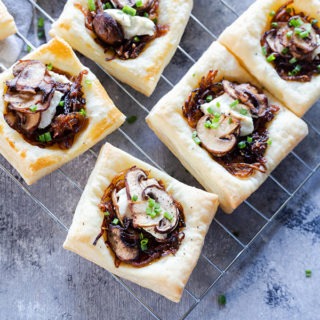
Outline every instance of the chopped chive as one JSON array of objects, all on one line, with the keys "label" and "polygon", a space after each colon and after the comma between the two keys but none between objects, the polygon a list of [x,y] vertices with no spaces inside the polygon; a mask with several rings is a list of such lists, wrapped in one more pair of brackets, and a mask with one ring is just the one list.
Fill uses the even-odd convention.
[{"label": "chopped chive", "polygon": [[206,101],[209,102],[211,102],[213,99],[212,95],[210,95],[206,97]]},{"label": "chopped chive", "polygon": [[192,138],[195,143],[199,145],[201,142],[202,141],[198,138],[197,133],[197,131],[194,131],[192,134]]},{"label": "chopped chive", "polygon": [[320,72],[320,65],[318,65],[317,68],[318,72]]},{"label": "chopped chive", "polygon": [[44,37],[44,31],[39,31],[38,34],[38,38],[40,39]]},{"label": "chopped chive", "polygon": [[85,109],[82,108],[79,112],[82,116],[86,117],[87,114]]},{"label": "chopped chive", "polygon": [[238,144],[238,148],[240,149],[244,149],[246,146],[246,142],[244,141],[240,141]]},{"label": "chopped chive", "polygon": [[157,24],[158,21],[157,18],[154,18],[152,21],[155,23],[153,24]]},{"label": "chopped chive", "polygon": [[233,108],[237,106],[240,102],[238,99],[236,100],[234,100],[230,105],[231,108]]},{"label": "chopped chive", "polygon": [[293,64],[297,62],[297,59],[294,57],[288,61],[290,62],[288,63]]},{"label": "chopped chive", "polygon": [[132,197],[132,201],[137,201],[138,200],[138,196],[137,195],[133,195]]},{"label": "chopped chive", "polygon": [[287,38],[291,38],[293,34],[293,33],[292,29],[291,31],[288,31],[286,35]]},{"label": "chopped chive", "polygon": [[312,271],[310,270],[306,270],[305,272],[305,276],[308,278],[310,278],[312,275]]},{"label": "chopped chive", "polygon": [[219,102],[217,102],[216,105],[219,109],[221,105],[221,103]]},{"label": "chopped chive", "polygon": [[288,48],[285,48],[280,52],[285,55],[289,52],[289,49]]},{"label": "chopped chive", "polygon": [[277,28],[278,27],[278,23],[276,22],[272,22],[271,25],[273,28]]},{"label": "chopped chive", "polygon": [[243,115],[247,115],[248,113],[249,112],[245,109],[243,107],[240,111],[240,114]]},{"label": "chopped chive", "polygon": [[38,26],[39,28],[43,28],[44,26],[44,18],[42,17],[41,16],[38,20]]},{"label": "chopped chive", "polygon": [[95,0],[88,0],[88,7],[90,11],[96,11],[96,9]]},{"label": "chopped chive", "polygon": [[298,72],[299,74],[302,68],[300,65],[296,65],[294,69],[292,70],[291,74],[295,76],[296,74],[297,76]]},{"label": "chopped chive", "polygon": [[42,135],[40,135],[38,136],[38,140],[41,142],[45,142],[45,138],[43,133]]},{"label": "chopped chive", "polygon": [[214,112],[212,108],[210,106],[209,108],[208,106],[207,111],[209,114],[213,114]]},{"label": "chopped chive", "polygon": [[124,6],[122,10],[123,12],[129,15],[134,16],[136,15],[136,9],[133,8],[129,6]]},{"label": "chopped chive", "polygon": [[104,212],[105,217],[106,216],[109,216],[111,214],[109,213],[111,212],[108,211]]},{"label": "chopped chive", "polygon": [[92,80],[88,79],[86,79],[85,82],[86,85],[91,85],[92,84]]},{"label": "chopped chive", "polygon": [[64,107],[65,103],[66,102],[62,100],[62,101],[59,102],[59,106],[62,107]]},{"label": "chopped chive", "polygon": [[297,35],[300,35],[304,30],[302,28],[297,27],[294,29],[294,33]]},{"label": "chopped chive", "polygon": [[154,199],[150,198],[149,197],[148,204],[150,208],[153,208],[155,206],[156,202]]},{"label": "chopped chive", "polygon": [[173,217],[172,215],[167,212],[164,212],[164,217],[170,221],[172,221]]},{"label": "chopped chive", "polygon": [[247,138],[247,142],[250,143],[254,142],[253,141],[253,138],[249,136]]},{"label": "chopped chive", "polygon": [[115,218],[114,218],[112,222],[112,224],[117,225],[119,223],[119,219]]},{"label": "chopped chive", "polygon": [[136,7],[142,7],[143,5],[143,4],[142,0],[137,0],[136,3]]},{"label": "chopped chive", "polygon": [[194,73],[191,75],[194,77],[197,75]]},{"label": "chopped chive", "polygon": [[104,10],[108,9],[112,9],[113,8],[111,4],[109,3],[105,3],[107,4],[104,4],[103,8]]},{"label": "chopped chive", "polygon": [[45,134],[44,132],[44,137],[46,142],[48,142],[52,141],[51,133],[50,132],[46,132]]},{"label": "chopped chive", "polygon": [[269,12],[269,16],[273,17],[274,15],[275,17],[275,11],[271,10],[273,11]]},{"label": "chopped chive", "polygon": [[217,129],[219,127],[219,123],[211,123],[211,124],[210,128],[213,129]]},{"label": "chopped chive", "polygon": [[148,18],[149,16],[150,15],[146,12],[142,15],[144,15],[144,17]]},{"label": "chopped chive", "polygon": [[133,38],[134,42],[140,42],[140,38],[137,36],[136,36]]},{"label": "chopped chive", "polygon": [[211,124],[212,124],[210,120],[209,120],[205,122],[204,127],[208,129],[211,129]]},{"label": "chopped chive", "polygon": [[261,47],[262,53],[265,57],[267,54],[267,50],[265,46],[263,46]]},{"label": "chopped chive", "polygon": [[220,119],[221,115],[219,112],[215,112],[214,115],[215,118]]},{"label": "chopped chive", "polygon": [[308,37],[310,34],[310,32],[308,31],[304,31],[299,34],[300,38],[304,39]]},{"label": "chopped chive", "polygon": [[270,147],[272,144],[272,139],[269,138],[267,141],[267,143]]},{"label": "chopped chive", "polygon": [[270,54],[267,58],[267,62],[271,62],[275,60],[276,58],[274,53]]},{"label": "chopped chive", "polygon": [[133,115],[131,116],[130,116],[126,119],[127,123],[132,124],[137,120],[137,116]]},{"label": "chopped chive", "polygon": [[35,112],[37,109],[37,105],[34,105],[29,108],[31,110],[29,111]]},{"label": "chopped chive", "polygon": [[299,26],[303,25],[303,20],[302,22],[301,18],[297,18],[299,19],[292,19],[289,21],[289,25],[293,27],[301,27]]},{"label": "chopped chive", "polygon": [[313,19],[311,22],[311,25],[314,25],[318,23],[318,20],[317,19]]},{"label": "chopped chive", "polygon": [[147,245],[148,243],[148,239],[146,238],[142,239],[140,242],[140,246],[142,251],[146,251],[148,249]]},{"label": "chopped chive", "polygon": [[29,54],[32,50],[31,46],[27,45],[26,48],[26,49]]},{"label": "chopped chive", "polygon": [[49,63],[47,66],[47,70],[52,71],[53,67],[52,63]]},{"label": "chopped chive", "polygon": [[218,299],[218,304],[222,306],[225,306],[226,304],[226,296],[224,295],[219,295],[217,301]]}]

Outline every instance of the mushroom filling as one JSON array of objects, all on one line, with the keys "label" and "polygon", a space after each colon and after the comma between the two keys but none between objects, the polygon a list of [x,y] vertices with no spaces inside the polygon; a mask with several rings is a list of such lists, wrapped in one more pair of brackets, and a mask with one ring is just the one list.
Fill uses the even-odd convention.
[{"label": "mushroom filling", "polygon": [[96,245],[99,238],[103,237],[106,243],[111,249],[115,256],[115,264],[117,268],[122,262],[138,267],[145,266],[154,260],[166,255],[176,253],[184,237],[184,233],[181,231],[184,226],[183,210],[182,206],[167,193],[162,182],[148,177],[149,173],[139,168],[134,166],[116,176],[106,190],[98,207],[104,212],[104,217],[100,233],[97,237],[93,244]]},{"label": "mushroom filling", "polygon": [[282,79],[292,81],[307,82],[311,81],[313,75],[320,74],[320,31],[317,20],[310,17],[301,12],[297,14],[294,8],[288,7],[295,2],[292,0],[283,5],[277,12],[271,12],[272,19],[271,22],[271,29],[265,32],[261,40],[262,51],[266,56],[267,61],[274,64],[275,69]]},{"label": "mushroom filling", "polygon": [[190,127],[194,129],[192,136],[194,142],[207,150],[214,159],[233,175],[243,178],[253,175],[256,171],[265,172],[266,170],[264,154],[271,141],[268,136],[267,125],[274,118],[274,114],[279,111],[279,107],[269,104],[267,97],[254,86],[248,83],[244,83],[240,84],[226,80],[216,83],[215,78],[218,71],[211,71],[207,75],[203,77],[200,82],[198,87],[191,92],[182,108],[183,114],[187,120]]},{"label": "mushroom filling", "polygon": [[83,76],[88,71],[82,71],[77,77],[72,77],[62,71],[55,68],[50,64],[46,65],[39,61],[35,60],[20,60],[13,68],[13,79],[6,81],[7,90],[4,96],[4,100],[7,104],[4,113],[4,117],[9,126],[20,133],[26,141],[34,145],[44,148],[56,144],[62,149],[67,149],[71,148],[76,134],[83,128],[87,121],[85,106],[81,84]]},{"label": "mushroom filling", "polygon": [[85,26],[96,35],[95,41],[103,47],[107,55],[106,61],[116,58],[125,60],[137,58],[149,42],[154,39],[162,36],[166,34],[169,26],[158,24],[158,14],[159,0],[102,0],[88,0],[88,9],[83,8],[77,4],[76,5],[85,15]]}]

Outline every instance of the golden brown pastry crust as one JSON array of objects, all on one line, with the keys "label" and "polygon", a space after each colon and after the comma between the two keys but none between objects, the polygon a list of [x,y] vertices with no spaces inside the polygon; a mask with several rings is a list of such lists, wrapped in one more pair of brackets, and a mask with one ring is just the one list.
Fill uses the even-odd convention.
[{"label": "golden brown pastry crust", "polygon": [[15,34],[17,30],[16,27],[13,17],[10,15],[7,9],[1,0],[0,1],[0,40],[2,40],[13,34]]},{"label": "golden brown pastry crust", "polygon": [[[12,67],[0,75],[0,152],[15,168],[21,175],[28,184],[31,184],[79,155],[87,150],[99,141],[119,127],[124,122],[125,117],[115,106],[95,75],[87,68],[82,65],[69,45],[61,39],[55,38],[28,55],[23,59],[32,59],[39,60],[46,64],[51,63],[59,69],[73,75],[78,75],[84,68],[89,73],[83,77],[83,90],[86,101],[86,109],[89,120],[88,126],[76,136],[73,146],[68,150],[62,150],[57,147],[52,147],[43,149],[32,145],[25,141],[21,135],[10,127],[6,122],[3,115],[5,108],[4,101],[2,97],[5,89],[5,81],[12,78]],[[91,84],[86,84],[84,80],[92,80]]]},{"label": "golden brown pastry crust", "polygon": [[[242,63],[252,75],[256,77],[265,88],[266,88],[292,111],[300,117],[320,98],[320,76],[313,76],[311,82],[300,82],[283,80],[278,74],[271,63],[268,63],[261,49],[260,40],[263,35],[270,27],[270,22],[272,18],[269,12],[276,11],[288,1],[286,0],[256,0],[253,5],[219,36],[218,41],[227,47]],[[295,8],[297,12],[303,12],[320,21],[319,0],[294,0],[294,4],[289,6]]]},{"label": "golden brown pastry crust", "polygon": [[[89,179],[76,210],[64,247],[78,254],[115,274],[152,290],[175,302],[179,301],[188,279],[198,260],[207,231],[217,209],[218,203],[217,196],[181,183],[166,174],[120,150],[106,143],[101,150],[97,163]],[[186,225],[183,230],[185,237],[176,254],[163,257],[144,267],[138,268],[122,263],[117,269],[114,264],[114,256],[110,249],[106,247],[104,241],[101,237],[95,247],[93,243],[100,231],[104,215],[98,207],[105,190],[116,175],[134,165],[145,170],[150,170],[150,176],[163,181],[168,192],[183,205]]]},{"label": "golden brown pastry crust", "polygon": [[59,36],[66,40],[72,47],[96,62],[109,73],[123,82],[128,84],[138,91],[148,96],[150,96],[154,90],[164,69],[171,59],[179,43],[190,15],[193,4],[193,0],[161,0],[159,3],[159,23],[169,25],[169,30],[167,34],[150,42],[137,59],[125,60],[115,59],[111,61],[105,61],[106,55],[103,48],[94,41],[94,34],[85,27],[84,23],[85,19],[84,14],[73,4],[77,3],[87,9],[87,0],[68,0],[64,9],[60,17],[53,25],[50,34]]},{"label": "golden brown pastry crust", "polygon": [[218,70],[217,81],[221,81],[223,78],[231,81],[246,82],[259,86],[253,78],[245,71],[231,54],[220,43],[214,42],[195,65],[191,68],[181,81],[164,97],[157,104],[146,119],[149,126],[177,157],[191,174],[209,191],[218,194],[221,207],[225,212],[230,213],[255,191],[267,179],[268,175],[304,137],[308,131],[306,124],[292,113],[286,109],[272,96],[268,92],[264,92],[269,99],[269,103],[280,106],[280,110],[268,127],[269,136],[272,141],[272,145],[268,147],[265,156],[267,163],[267,173],[258,172],[246,179],[239,178],[231,174],[219,164],[215,162],[207,151],[196,144],[191,138],[193,130],[182,115],[182,107],[190,92],[197,87],[202,76],[206,76],[209,70]]}]

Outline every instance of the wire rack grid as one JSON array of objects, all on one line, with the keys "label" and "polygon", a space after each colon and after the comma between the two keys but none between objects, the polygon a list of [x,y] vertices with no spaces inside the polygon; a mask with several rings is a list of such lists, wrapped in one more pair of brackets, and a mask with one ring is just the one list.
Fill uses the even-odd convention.
[{"label": "wire rack grid", "polygon": [[[155,319],[172,319],[172,313],[175,319],[185,319],[205,296],[248,248],[255,243],[264,230],[273,222],[279,213],[316,171],[319,167],[320,163],[314,155],[318,150],[305,154],[304,149],[299,149],[290,153],[282,166],[286,167],[287,162],[294,163],[295,167],[299,167],[301,172],[298,178],[292,175],[291,171],[281,168],[273,173],[261,189],[252,196],[231,216],[227,216],[220,212],[216,216],[207,236],[206,244],[198,264],[190,279],[180,304],[176,305],[131,283],[111,274],[114,279]],[[111,143],[119,144],[122,140],[121,147],[147,161],[162,170],[187,183],[198,185],[184,170],[158,140],[156,146],[162,149],[152,155],[144,150],[150,150],[150,144],[141,144],[141,139],[136,138],[138,134],[133,125],[126,125],[108,138]],[[59,207],[53,208],[38,188],[27,186],[18,176],[14,169],[7,164],[5,160],[1,159],[0,168],[19,188],[48,214],[50,218],[67,232],[71,219],[66,217],[58,211]],[[103,71],[99,66],[82,57],[80,58],[94,70],[110,94],[109,87],[116,88],[115,100],[125,98],[129,106],[134,105],[142,120],[148,113],[152,105],[146,106],[147,100]],[[89,161],[90,165],[86,174],[82,177],[71,169],[69,164],[57,170],[61,180],[66,189],[76,189],[80,198],[87,177],[97,157],[97,153],[102,143],[92,148],[78,161]],[[177,61],[179,67],[182,63],[186,69],[195,62],[199,55],[189,53],[183,46],[187,41],[182,41],[174,58],[168,69]],[[216,36],[197,14],[196,10],[191,16],[189,29],[198,28],[211,41],[216,40]],[[237,9],[232,2],[221,1],[214,1],[213,7],[217,6],[227,16],[238,16]],[[175,77],[165,71],[161,78],[161,95],[170,90],[180,77]],[[26,0],[32,5],[35,16],[41,15],[47,19],[48,23],[54,22],[54,18],[40,5],[32,0]],[[316,137],[319,141],[319,128],[307,118],[306,120],[312,132],[312,138]],[[21,30],[17,34],[32,50],[36,47]],[[277,201],[268,197],[269,192],[276,193]],[[210,0],[202,0],[199,5],[209,4]],[[269,204],[266,208],[263,198],[267,198]],[[170,315],[164,311],[170,306]],[[168,172],[172,164],[173,172]],[[154,136],[151,145],[155,144]],[[159,153],[165,153],[162,158]],[[179,171],[184,173],[179,177]]]}]

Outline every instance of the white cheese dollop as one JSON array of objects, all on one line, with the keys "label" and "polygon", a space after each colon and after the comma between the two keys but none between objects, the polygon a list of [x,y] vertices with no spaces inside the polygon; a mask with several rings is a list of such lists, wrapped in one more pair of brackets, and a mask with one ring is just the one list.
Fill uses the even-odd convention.
[{"label": "white cheese dollop", "polygon": [[[233,107],[229,106],[236,100],[232,98],[226,93],[214,99],[210,102],[201,105],[201,109],[204,114],[209,115],[208,108],[211,108],[212,112],[221,114],[230,115],[240,120],[240,136],[245,136],[249,135],[253,132],[254,128],[252,116],[249,109],[246,105],[239,103]],[[245,115],[241,114],[241,110],[246,110],[247,112]]]},{"label": "white cheese dollop", "polygon": [[[51,122],[56,112],[56,109],[64,94],[58,91],[55,91],[49,107],[47,110],[41,113],[41,120],[38,127],[39,128],[41,129],[46,127],[51,124]],[[57,82],[64,83],[71,83],[66,76],[50,71],[49,72],[51,78]]]},{"label": "white cheese dollop", "polygon": [[103,11],[107,13],[117,21],[122,27],[125,39],[130,39],[136,36],[148,35],[150,36],[154,35],[155,31],[155,25],[153,21],[145,17],[136,16],[132,16],[125,13],[121,10],[117,9],[108,9]]},{"label": "white cheese dollop", "polygon": [[320,37],[317,33],[316,37],[317,39],[317,44],[318,46],[314,51],[312,55],[312,59],[315,59],[318,54],[320,54]]},{"label": "white cheese dollop", "polygon": [[119,207],[119,212],[122,219],[124,219],[125,216],[129,216],[131,215],[129,207],[129,203],[127,197],[126,188],[123,188],[117,192],[116,196],[118,200],[117,202]]}]

